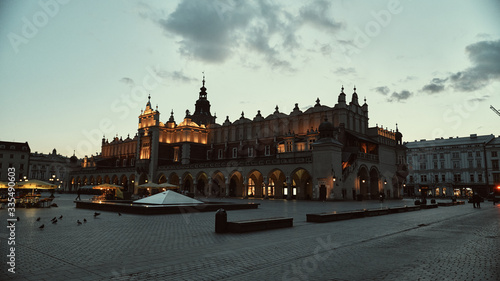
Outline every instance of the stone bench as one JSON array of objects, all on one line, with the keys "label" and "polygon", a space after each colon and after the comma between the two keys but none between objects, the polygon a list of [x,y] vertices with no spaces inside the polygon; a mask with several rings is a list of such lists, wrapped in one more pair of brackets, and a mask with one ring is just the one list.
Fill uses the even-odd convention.
[{"label": "stone bench", "polygon": [[416,211],[421,209],[420,206],[405,206],[401,207],[392,207],[388,209],[391,214],[394,213],[399,213],[412,211]]},{"label": "stone bench", "polygon": [[311,214],[306,214],[307,220],[307,222],[313,222],[320,223],[352,219],[365,217],[366,211],[364,210],[355,210],[357,211],[339,212],[335,212],[337,211],[327,213]]},{"label": "stone bench", "polygon": [[261,219],[247,220],[232,222],[227,222],[227,232],[239,233],[257,231],[267,230],[280,228],[293,227],[293,218],[278,217],[276,218],[269,218]]},{"label": "stone bench", "polygon": [[423,209],[427,209],[438,208],[438,204],[423,204],[419,206],[421,207],[419,208]]}]

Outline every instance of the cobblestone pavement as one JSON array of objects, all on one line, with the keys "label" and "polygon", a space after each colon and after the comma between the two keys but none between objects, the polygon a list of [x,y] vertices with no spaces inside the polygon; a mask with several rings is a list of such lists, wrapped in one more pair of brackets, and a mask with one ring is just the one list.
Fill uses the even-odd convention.
[{"label": "cobblestone pavement", "polygon": [[[228,221],[282,216],[294,218],[294,228],[239,234],[215,234],[214,229],[214,213],[196,213],[146,216],[105,212],[94,219],[92,210],[76,209],[73,194],[56,195],[57,208],[35,209],[15,209],[20,219],[16,224],[15,235],[16,274],[8,273],[7,257],[9,253],[6,209],[0,210],[0,217],[4,226],[0,232],[0,253],[2,262],[0,280],[493,280],[500,280],[500,205],[494,206],[489,202],[482,204],[482,209],[474,209],[470,204],[374,217],[319,224],[306,222],[306,213],[366,209],[393,206],[413,205],[413,200],[387,200],[382,204],[376,201],[348,202],[319,202],[305,201],[224,199],[224,201],[261,203],[259,209],[228,211]],[[62,215],[55,225],[49,220]],[[45,225],[45,229],[38,229],[41,224]]]}]

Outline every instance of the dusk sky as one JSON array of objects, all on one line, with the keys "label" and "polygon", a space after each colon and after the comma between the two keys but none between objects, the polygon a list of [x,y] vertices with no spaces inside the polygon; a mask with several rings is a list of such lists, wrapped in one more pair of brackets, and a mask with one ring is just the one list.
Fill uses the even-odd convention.
[{"label": "dusk sky", "polygon": [[289,114],[297,102],[302,110],[314,105],[317,98],[325,105],[334,107],[343,84],[349,102],[355,85],[362,104],[365,97],[369,108],[369,126],[382,125],[394,131],[397,123],[405,141],[444,137],[492,134],[499,135],[500,117],[490,110],[490,104],[500,110],[500,1],[283,1],[273,0],[251,1],[196,1],[192,0],[170,1],[23,1],[5,0],[0,2],[0,121],[0,140],[22,142],[28,141],[32,151],[48,153],[54,148],[63,155],[72,156],[74,149],[79,157],[100,152],[101,137],[136,135],[139,115],[151,94],[152,107],[158,107],[161,122],[167,122],[172,109],[177,124],[183,120],[187,109],[193,113],[204,71],[208,96],[219,125],[229,116],[230,122],[240,118],[242,112],[251,120],[259,109],[264,117],[272,113],[278,104],[280,112]]}]

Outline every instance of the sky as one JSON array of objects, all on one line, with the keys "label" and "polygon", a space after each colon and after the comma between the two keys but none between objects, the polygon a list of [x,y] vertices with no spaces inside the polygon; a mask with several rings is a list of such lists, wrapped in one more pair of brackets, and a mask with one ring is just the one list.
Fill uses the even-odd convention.
[{"label": "sky", "polygon": [[318,97],[322,105],[334,107],[343,85],[349,102],[355,86],[361,102],[366,98],[369,109],[369,125],[395,130],[397,123],[405,141],[461,136],[499,134],[500,117],[489,106],[500,107],[500,0],[404,1],[386,0],[364,1],[288,1],[272,0],[250,1],[215,0],[143,1],[51,0],[29,1],[1,0],[0,8],[0,141],[28,142],[32,152],[49,153],[55,148],[62,155],[83,157],[99,153],[102,138],[134,136],[137,131],[138,118],[150,95],[153,107],[158,106],[161,121],[166,123],[172,111],[176,122],[181,123],[187,111],[193,112],[204,74],[212,113],[221,125],[227,116],[231,122],[237,120],[242,114],[251,119],[260,111],[264,117],[273,113],[278,104],[280,112],[289,114],[297,102],[302,111],[313,105]]}]

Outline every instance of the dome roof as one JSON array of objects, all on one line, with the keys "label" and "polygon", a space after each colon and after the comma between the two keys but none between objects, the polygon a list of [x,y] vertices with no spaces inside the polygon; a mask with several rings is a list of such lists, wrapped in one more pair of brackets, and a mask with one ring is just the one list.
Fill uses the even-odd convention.
[{"label": "dome roof", "polygon": [[72,163],[76,163],[78,160],[78,158],[74,155],[70,157],[70,162]]},{"label": "dome roof", "polygon": [[335,129],[332,123],[329,122],[327,118],[325,118],[325,121],[320,124],[318,128],[320,136],[320,138],[333,138]]}]

